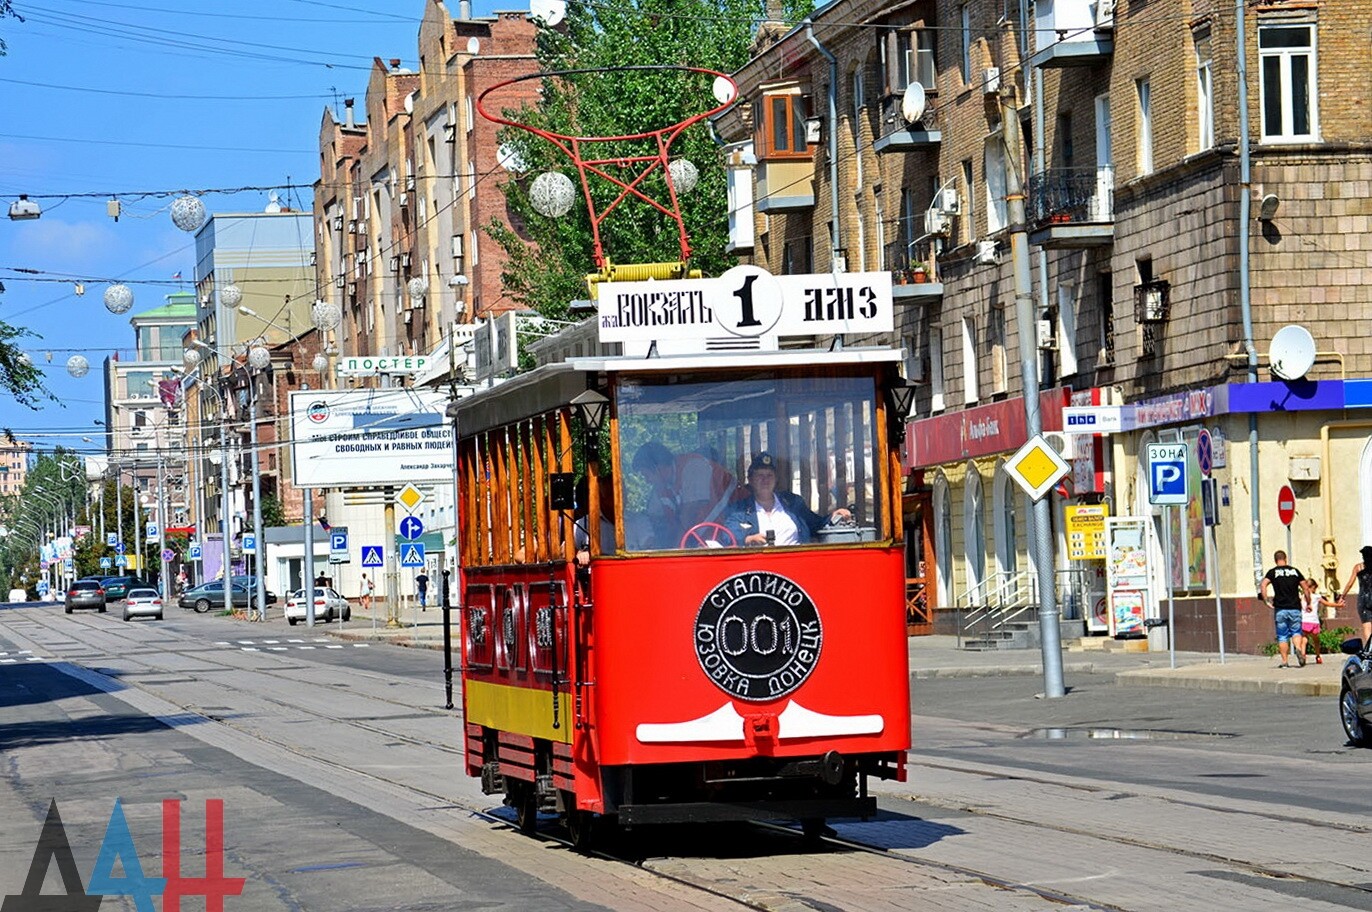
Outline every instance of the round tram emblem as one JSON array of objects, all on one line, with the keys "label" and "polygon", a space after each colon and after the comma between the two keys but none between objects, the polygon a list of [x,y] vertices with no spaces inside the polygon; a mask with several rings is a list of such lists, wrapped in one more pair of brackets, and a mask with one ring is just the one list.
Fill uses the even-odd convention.
[{"label": "round tram emblem", "polygon": [[694,633],[695,652],[704,671],[718,687],[737,699],[757,702],[770,701],[791,693],[810,676],[817,664],[822,644],[822,628],[817,608],[808,594],[792,580],[774,573],[761,571],[738,574],[720,583],[704,599],[696,617]]},{"label": "round tram emblem", "polygon": [[321,401],[317,401],[310,404],[307,408],[307,416],[309,421],[316,424],[324,422],[328,419],[330,412],[327,402]]}]

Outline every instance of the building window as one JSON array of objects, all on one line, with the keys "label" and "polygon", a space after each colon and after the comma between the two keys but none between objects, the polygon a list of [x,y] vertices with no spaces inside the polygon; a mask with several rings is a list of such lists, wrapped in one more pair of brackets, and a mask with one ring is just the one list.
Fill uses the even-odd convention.
[{"label": "building window", "polygon": [[881,192],[873,192],[873,206],[876,234],[876,248],[878,259],[877,266],[878,270],[892,269],[895,265],[890,262],[886,248],[886,232]]},{"label": "building window", "polygon": [[1151,111],[1151,87],[1148,78],[1136,80],[1137,116],[1138,129],[1137,148],[1137,167],[1140,175],[1151,174],[1154,168]]},{"label": "building window", "polygon": [[970,83],[972,69],[971,64],[971,15],[970,4],[963,4],[960,8],[960,75],[964,84]]},{"label": "building window", "polygon": [[929,92],[937,92],[937,69],[935,51],[935,33],[928,29],[920,29],[913,34],[916,47],[914,77]]},{"label": "building window", "polygon": [[1274,23],[1259,25],[1262,105],[1262,136],[1267,141],[1303,141],[1317,138],[1315,29],[1312,23]]},{"label": "building window", "polygon": [[[999,134],[990,137],[985,141],[984,160],[988,215],[987,234],[993,234],[1004,229],[1008,223],[1007,198],[1007,176],[1003,145]],[[1014,129],[1013,123],[1009,128]]]},{"label": "building window", "polygon": [[1070,169],[1074,167],[1074,148],[1072,132],[1072,118],[1070,113],[1065,112],[1058,115],[1056,143],[1057,147],[1056,166],[1063,169]]},{"label": "building window", "polygon": [[1210,34],[1208,30],[1195,36],[1197,88],[1197,150],[1202,151],[1212,148],[1214,144],[1212,58]]},{"label": "building window", "polygon": [[978,340],[974,318],[970,315],[964,317],[962,323],[963,404],[975,404],[980,397],[977,355]]},{"label": "building window", "polygon": [[851,129],[854,152],[855,176],[855,191],[861,191],[864,182],[863,161],[863,152],[864,144],[862,132],[862,124],[865,107],[865,91],[862,66],[858,66],[853,72],[851,81],[853,110],[851,124]]},{"label": "building window", "polygon": [[806,124],[807,110],[804,97],[798,94],[765,95],[762,102],[761,134],[758,138],[763,158],[787,158],[810,157],[811,153],[806,141]]},{"label": "building window", "polygon": [[946,406],[943,335],[941,327],[931,326],[928,331],[929,337],[929,378],[931,394],[930,408],[932,412],[942,411]]},{"label": "building window", "polygon": [[964,488],[964,542],[967,578],[967,586],[969,590],[979,587],[985,579],[986,567],[984,509],[984,497],[982,480],[974,463],[969,463]]},{"label": "building window", "polygon": [[991,305],[988,331],[991,353],[991,377],[993,394],[1002,394],[1008,390],[1008,361],[1007,354],[1006,309],[1003,302],[997,301]]},{"label": "building window", "polygon": [[902,94],[911,80],[912,57],[910,44],[911,40],[911,32],[891,28],[887,31],[881,44],[881,56],[882,74],[886,95],[890,96]]},{"label": "building window", "polygon": [[915,242],[923,233],[923,226],[919,219],[921,215],[916,205],[914,189],[903,187],[901,193],[900,229],[899,236],[901,244],[899,268],[907,268],[915,258]]},{"label": "building window", "polygon": [[1107,272],[1098,275],[1097,295],[1098,311],[1100,316],[1098,341],[1100,354],[1097,359],[1101,365],[1113,365],[1115,360],[1115,344],[1113,302],[1113,287],[1112,274]]},{"label": "building window", "polygon": [[1059,284],[1058,288],[1057,315],[1057,336],[1059,355],[1059,373],[1062,378],[1076,374],[1079,368],[1076,345],[1077,315],[1077,305],[1074,287]]},{"label": "building window", "polygon": [[961,241],[966,242],[975,239],[975,212],[973,191],[974,183],[973,163],[971,159],[966,159],[961,164],[963,189],[961,195],[963,203],[963,209],[959,221],[960,225],[958,235]]}]

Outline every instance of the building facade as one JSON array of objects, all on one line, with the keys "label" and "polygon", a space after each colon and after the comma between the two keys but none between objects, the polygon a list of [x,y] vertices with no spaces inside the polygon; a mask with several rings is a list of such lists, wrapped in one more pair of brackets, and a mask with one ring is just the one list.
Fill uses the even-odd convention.
[{"label": "building facade", "polygon": [[0,446],[0,497],[13,496],[17,495],[24,489],[32,453],[32,443],[16,440]]},{"label": "building facade", "polygon": [[[1215,647],[1214,592],[1221,593],[1228,643],[1251,649],[1270,639],[1270,610],[1254,602],[1255,580],[1288,537],[1277,517],[1277,491],[1287,484],[1295,491],[1292,562],[1331,588],[1372,533],[1372,428],[1360,416],[1372,352],[1355,327],[1368,244],[1369,112],[1331,87],[1362,82],[1357,37],[1372,25],[1372,3],[1273,3],[1246,6],[1247,154],[1243,153],[1234,4],[1191,0],[925,0],[893,5],[838,0],[795,29],[762,29],[753,61],[737,74],[741,100],[717,125],[728,143],[736,201],[735,251],[772,271],[889,270],[895,283],[897,333],[889,341],[906,347],[906,375],[922,384],[906,447],[911,497],[924,563],[942,610],[937,627],[951,631],[969,610],[1032,569],[1027,540],[1029,505],[1002,465],[1025,440],[1010,205],[1011,170],[1024,184],[1034,335],[1045,429],[1058,431],[1068,406],[1118,407],[1126,417],[1117,434],[1061,438],[1075,471],[1052,500],[1061,595],[1067,613],[1089,626],[1103,599],[1103,561],[1066,561],[1064,506],[1103,503],[1113,515],[1145,516],[1174,552],[1158,556],[1162,581],[1178,597],[1178,645]],[[1202,427],[1219,444],[1217,553],[1207,565],[1199,484],[1183,509],[1167,514],[1150,506],[1143,454],[1149,441],[1189,442],[1193,465]],[[1268,350],[1278,330],[1294,323],[1313,334],[1317,356],[1302,376],[1281,380]]]}]

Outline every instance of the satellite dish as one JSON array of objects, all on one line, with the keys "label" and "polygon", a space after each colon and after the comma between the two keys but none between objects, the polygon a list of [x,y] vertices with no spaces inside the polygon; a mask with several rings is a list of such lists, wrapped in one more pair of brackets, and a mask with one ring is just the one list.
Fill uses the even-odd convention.
[{"label": "satellite dish", "polygon": [[736,94],[736,88],[733,82],[725,77],[719,76],[713,81],[712,91],[714,98],[721,104],[727,104],[733,100]]},{"label": "satellite dish", "polygon": [[471,55],[475,55],[479,53],[480,47],[480,43],[478,37],[470,37],[467,46],[467,53]]},{"label": "satellite dish", "polygon": [[1299,325],[1288,325],[1279,330],[1273,337],[1269,350],[1269,362],[1271,373],[1281,379],[1290,381],[1304,378],[1313,365],[1316,357],[1316,347],[1314,339],[1308,330]]},{"label": "satellite dish", "polygon": [[913,124],[919,121],[924,115],[926,108],[926,95],[923,85],[917,82],[912,82],[907,87],[903,95],[901,105],[901,113],[907,123]]},{"label": "satellite dish", "polygon": [[508,143],[498,145],[496,152],[498,164],[509,173],[520,174],[525,172],[529,169],[516,148]]},{"label": "satellite dish", "polygon": [[566,10],[566,0],[531,0],[530,7],[530,18],[541,20],[546,27],[553,27],[564,21]]}]

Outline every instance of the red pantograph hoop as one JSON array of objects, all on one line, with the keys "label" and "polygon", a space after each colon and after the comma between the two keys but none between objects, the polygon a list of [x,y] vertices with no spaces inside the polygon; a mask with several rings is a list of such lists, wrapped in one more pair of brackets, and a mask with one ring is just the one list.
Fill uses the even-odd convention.
[{"label": "red pantograph hoop", "polygon": [[[600,225],[618,205],[631,196],[637,197],[674,220],[677,224],[682,262],[689,260],[691,249],[674,183],[668,165],[668,154],[671,143],[687,128],[728,108],[737,97],[737,84],[727,74],[703,68],[680,65],[642,65],[636,66],[578,69],[534,73],[501,82],[486,89],[477,98],[476,107],[481,116],[492,122],[525,130],[543,138],[560,148],[579,170],[582,189],[591,221],[596,266],[603,269],[606,264],[600,234]],[[671,70],[698,73],[726,80],[730,88],[729,100],[678,123],[646,132],[605,137],[571,136],[516,122],[486,110],[484,103],[487,96],[508,86],[529,80],[597,73]],[[655,151],[649,154],[603,158],[586,157],[582,150],[594,143],[653,141]],[[621,188],[619,195],[598,213],[590,191],[588,173],[593,173]],[[669,203],[665,205],[644,193],[638,186],[657,168],[662,169],[667,188]],[[605,170],[610,167],[643,166],[630,181]]]}]

